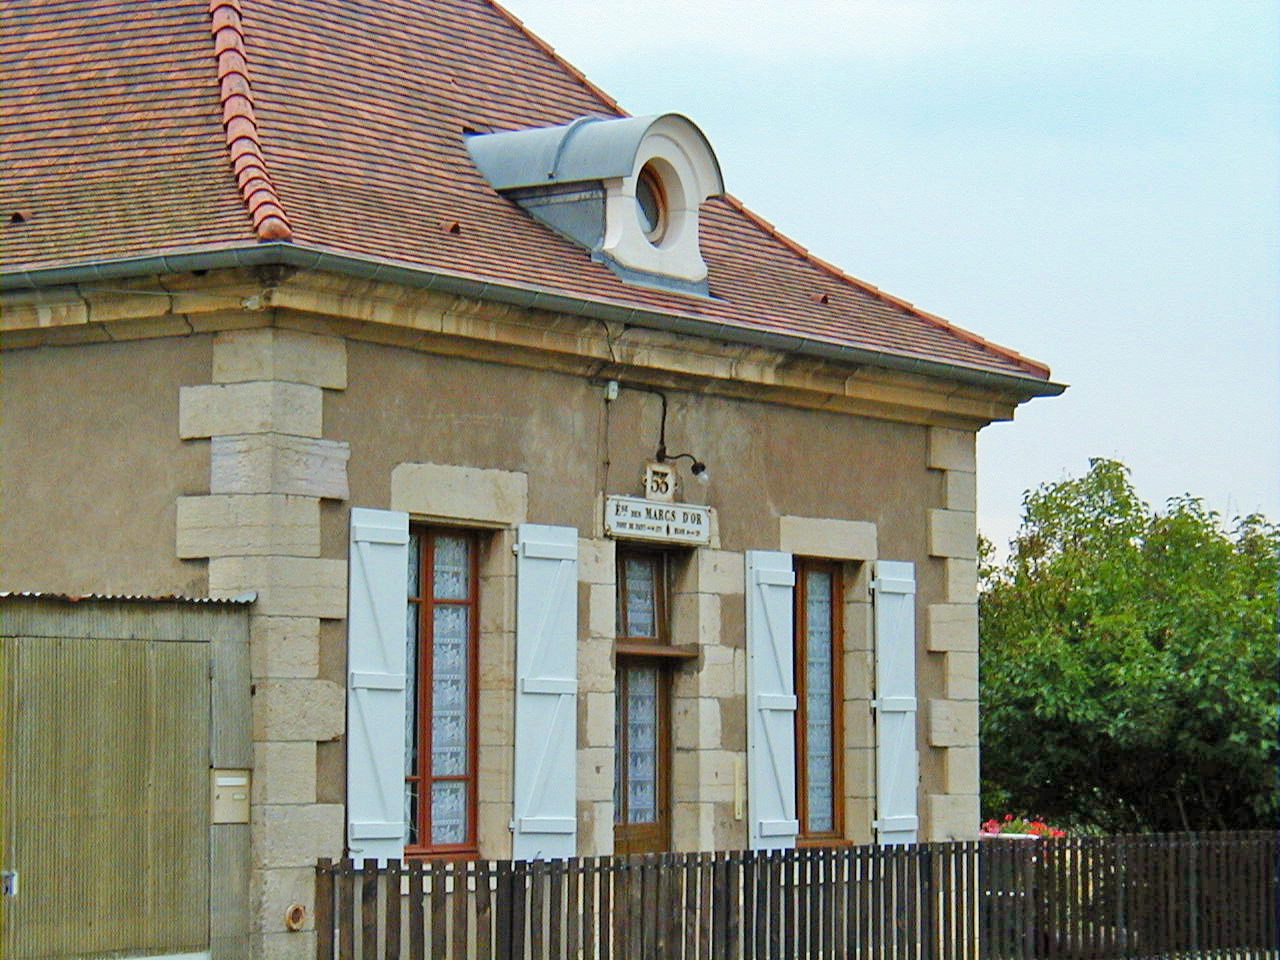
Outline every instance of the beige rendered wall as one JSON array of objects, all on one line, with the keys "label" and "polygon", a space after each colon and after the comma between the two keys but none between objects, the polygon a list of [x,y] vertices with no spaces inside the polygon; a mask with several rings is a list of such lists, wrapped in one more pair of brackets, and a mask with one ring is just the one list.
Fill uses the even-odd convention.
[{"label": "beige rendered wall", "polygon": [[[743,551],[754,548],[808,551],[803,538],[786,541],[783,517],[855,521],[846,560],[845,834],[852,840],[870,841],[874,802],[874,745],[871,709],[870,561],[877,558],[915,561],[917,577],[921,837],[971,836],[976,828],[976,669],[968,650],[949,650],[976,611],[971,559],[951,555],[972,552],[973,500],[972,433],[771,404],[668,388],[667,446],[670,452],[692,452],[709,464],[713,480],[706,486],[687,480],[679,498],[717,508],[719,542],[677,564],[673,625],[679,641],[700,645],[699,661],[675,669],[674,843],[681,849],[742,846],[746,824],[732,814],[745,749]],[[601,493],[637,495],[643,466],[656,449],[662,404],[654,393],[623,387],[617,400],[606,403],[602,381],[348,340],[348,386],[325,401],[326,435],[351,444],[350,505],[390,507],[392,472],[405,463],[455,464],[526,475],[528,521],[576,526],[584,546],[580,608],[579,801],[581,853],[607,852],[611,839],[613,544],[601,533]],[[325,554],[340,557],[346,542],[345,509],[325,512]],[[337,744],[322,747],[322,794],[340,791],[342,765]],[[342,636],[328,635],[334,681],[341,680]],[[506,650],[487,653],[483,659],[508,664]],[[506,840],[499,832],[485,846],[501,851]],[[502,744],[498,769],[507,769],[509,746]],[[496,814],[484,820],[499,828],[504,819]]]},{"label": "beige rendered wall", "polygon": [[[643,468],[657,447],[661,402],[655,394],[623,388],[617,400],[605,405],[603,383],[563,374],[421,353],[405,349],[351,341],[348,346],[348,386],[325,401],[326,436],[351,443],[349,478],[353,505],[370,506],[388,503],[391,472],[397,464],[419,462],[468,465],[524,472],[529,475],[528,514],[531,521],[577,526],[585,535],[600,527],[599,493],[636,494]],[[734,550],[776,548],[778,518],[784,514],[870,521],[879,527],[881,556],[908,559],[926,557],[928,509],[943,505],[942,477],[925,469],[929,428],[670,389],[666,444],[671,453],[691,451],[710,465],[712,484],[686,483],[682,498],[718,507],[722,547]],[[344,522],[326,533],[326,545],[346,547]]]},{"label": "beige rendered wall", "polygon": [[0,356],[0,590],[83,593],[202,596],[208,591],[204,563],[184,562],[174,552],[175,502],[179,495],[206,491],[208,483],[208,442],[184,442],[178,435],[179,388],[208,381],[213,338],[207,335],[9,350]]}]

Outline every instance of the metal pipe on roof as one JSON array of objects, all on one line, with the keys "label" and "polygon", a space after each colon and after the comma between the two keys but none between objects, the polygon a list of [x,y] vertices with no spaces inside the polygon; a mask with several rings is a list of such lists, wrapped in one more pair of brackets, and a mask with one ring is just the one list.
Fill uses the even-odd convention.
[{"label": "metal pipe on roof", "polygon": [[320,270],[533,309],[570,314],[744,345],[764,347],[800,355],[946,379],[1006,391],[1026,399],[1062,394],[1066,385],[1029,376],[999,373],[973,367],[760,330],[715,321],[571,296],[542,288],[503,284],[455,274],[445,274],[384,258],[333,251],[292,242],[274,242],[240,246],[217,247],[167,254],[0,273],[0,290],[32,289],[110,279],[274,264]]}]

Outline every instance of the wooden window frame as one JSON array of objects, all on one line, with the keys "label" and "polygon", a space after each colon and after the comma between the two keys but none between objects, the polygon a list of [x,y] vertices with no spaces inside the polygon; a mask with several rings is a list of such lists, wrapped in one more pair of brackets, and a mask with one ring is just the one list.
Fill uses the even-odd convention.
[{"label": "wooden window frame", "polygon": [[[615,810],[614,837],[616,853],[670,850],[672,834],[671,770],[672,764],[671,699],[672,667],[681,662],[698,657],[696,648],[671,645],[670,581],[672,574],[672,557],[668,551],[618,545],[615,557],[617,584],[615,600],[618,620],[614,647],[616,662],[615,708],[621,717],[626,698],[624,672],[627,667],[652,667],[658,669],[657,688],[658,734],[656,804],[660,815],[655,823],[632,824],[619,821],[625,811]],[[626,562],[636,559],[653,562],[655,572],[655,637],[632,636],[627,619]],[[626,722],[617,725],[623,732],[619,742],[615,743],[615,752],[626,757]]]},{"label": "wooden window frame", "polygon": [[695,659],[700,655],[696,644],[677,645],[671,644],[671,620],[670,599],[671,555],[665,551],[633,548],[619,548],[616,555],[617,591],[615,602],[619,613],[625,618],[626,604],[626,586],[624,572],[626,560],[638,558],[655,561],[657,567],[655,579],[656,602],[655,621],[657,625],[657,637],[630,636],[622,624],[617,624],[614,651],[618,656],[637,657],[661,657],[676,660]]},{"label": "wooden window frame", "polygon": [[[796,583],[794,602],[794,630],[796,710],[795,722],[797,815],[800,826],[797,843],[802,846],[819,846],[844,841],[844,784],[843,613],[843,565],[838,561],[795,558]],[[807,575],[810,571],[831,573],[832,651],[832,829],[824,832],[808,832],[807,668]]]},{"label": "wooden window frame", "polygon": [[[627,645],[670,646],[670,617],[669,594],[670,558],[666,552],[653,550],[618,548],[616,555],[617,586],[616,595],[616,606],[618,621],[616,628],[616,642]],[[627,596],[625,566],[627,560],[638,560],[653,561],[655,568],[655,614],[656,637],[632,636],[626,628],[630,624],[625,622],[627,614]]]},{"label": "wooden window frame", "polygon": [[[419,566],[416,596],[411,595],[408,602],[416,608],[418,620],[417,707],[418,775],[406,774],[405,783],[418,782],[417,830],[420,842],[406,844],[406,857],[465,857],[478,855],[477,813],[478,815],[479,573],[480,534],[474,529],[444,527],[417,523],[410,526],[410,536],[419,539]],[[436,776],[431,773],[434,623],[433,609],[440,604],[469,607],[467,694],[468,747],[466,772],[462,775]],[[460,844],[431,844],[431,786],[436,782],[465,782],[467,786],[467,838]],[[469,553],[469,599],[463,601],[434,598],[434,564],[436,539],[443,536],[462,537],[467,540]]]}]

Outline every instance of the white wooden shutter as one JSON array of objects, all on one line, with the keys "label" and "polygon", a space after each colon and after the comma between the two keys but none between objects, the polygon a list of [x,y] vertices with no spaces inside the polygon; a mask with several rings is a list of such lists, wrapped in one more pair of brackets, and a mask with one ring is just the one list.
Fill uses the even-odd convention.
[{"label": "white wooden shutter", "polygon": [[513,858],[524,860],[576,857],[577,530],[573,528],[526,524],[519,527],[517,543],[517,608]]},{"label": "white wooden shutter", "polygon": [[402,858],[407,834],[404,816],[405,776],[405,686],[408,513],[354,507],[351,512],[348,629],[347,825],[351,858]]},{"label": "white wooden shutter", "polygon": [[874,603],[876,697],[877,818],[874,824],[881,844],[915,843],[918,837],[917,790],[919,765],[916,738],[917,702],[915,676],[915,590],[914,567],[913,563],[880,561],[875,564],[875,575],[872,584]]},{"label": "white wooden shutter", "polygon": [[767,551],[746,552],[746,609],[748,737],[748,800],[750,848],[757,850],[795,847],[799,826],[796,813],[795,778],[795,717],[793,607],[795,577],[791,554]]}]

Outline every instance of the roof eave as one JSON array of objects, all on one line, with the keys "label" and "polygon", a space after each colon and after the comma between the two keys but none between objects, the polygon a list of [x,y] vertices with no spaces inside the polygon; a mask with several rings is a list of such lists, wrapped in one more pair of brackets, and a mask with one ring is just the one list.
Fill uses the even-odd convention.
[{"label": "roof eave", "polygon": [[826,359],[956,381],[1009,393],[1022,401],[1061,394],[1067,386],[1037,376],[1005,373],[908,355],[884,352],[816,339],[749,328],[696,317],[577,297],[539,287],[500,283],[462,275],[444,273],[389,259],[341,252],[296,243],[275,242],[193,249],[171,253],[23,270],[0,271],[0,290],[8,291],[70,285],[150,275],[270,265],[282,265],[321,270],[528,308],[583,316]]}]

